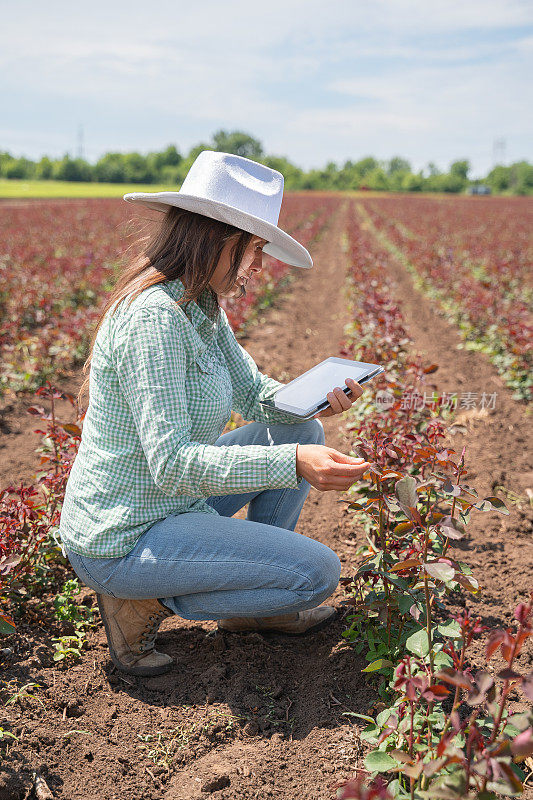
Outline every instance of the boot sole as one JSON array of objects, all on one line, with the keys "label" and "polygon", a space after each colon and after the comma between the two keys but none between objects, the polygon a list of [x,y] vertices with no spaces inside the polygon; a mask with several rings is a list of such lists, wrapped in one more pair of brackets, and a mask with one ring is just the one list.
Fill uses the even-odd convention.
[{"label": "boot sole", "polygon": [[336,609],[335,612],[328,617],[303,631],[299,632],[291,632],[272,629],[254,628],[239,630],[233,630],[220,626],[218,629],[227,633],[249,633],[256,632],[262,634],[278,635],[296,637],[301,637],[319,631],[334,621],[338,616],[338,612]]},{"label": "boot sole", "polygon": [[171,670],[174,665],[174,660],[168,664],[157,667],[130,667],[123,665],[118,658],[113,648],[110,643],[111,639],[110,633],[99,597],[97,597],[97,602],[101,617],[107,637],[110,656],[113,663],[119,670],[133,676],[151,676],[163,674]]}]

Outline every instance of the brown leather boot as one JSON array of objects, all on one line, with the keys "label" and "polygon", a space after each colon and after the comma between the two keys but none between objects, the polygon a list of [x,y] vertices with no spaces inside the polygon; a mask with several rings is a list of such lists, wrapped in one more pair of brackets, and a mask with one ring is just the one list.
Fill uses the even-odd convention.
[{"label": "brown leather boot", "polygon": [[171,656],[154,650],[154,641],[160,624],[163,618],[174,615],[172,611],[164,606],[156,599],[146,599],[142,600],[117,598],[102,594],[97,594],[98,605],[107,636],[111,659],[117,668],[131,675],[145,676],[162,674],[170,670],[174,662]]},{"label": "brown leather boot", "polygon": [[329,606],[319,606],[317,608],[275,616],[261,618],[247,617],[240,617],[221,619],[216,622],[219,629],[232,632],[259,631],[265,632],[270,631],[294,636],[306,634],[317,631],[333,621],[336,615],[336,608]]}]

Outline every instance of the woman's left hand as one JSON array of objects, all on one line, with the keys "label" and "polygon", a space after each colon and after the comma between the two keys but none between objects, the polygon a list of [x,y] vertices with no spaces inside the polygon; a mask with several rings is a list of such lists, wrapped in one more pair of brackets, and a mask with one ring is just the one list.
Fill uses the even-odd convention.
[{"label": "woman's left hand", "polygon": [[327,394],[327,398],[330,404],[327,408],[316,414],[313,418],[331,417],[331,416],[342,413],[351,407],[354,401],[358,399],[363,394],[363,387],[350,377],[345,380],[346,385],[351,391],[349,395],[345,394],[343,390],[339,387],[335,387],[333,391]]}]

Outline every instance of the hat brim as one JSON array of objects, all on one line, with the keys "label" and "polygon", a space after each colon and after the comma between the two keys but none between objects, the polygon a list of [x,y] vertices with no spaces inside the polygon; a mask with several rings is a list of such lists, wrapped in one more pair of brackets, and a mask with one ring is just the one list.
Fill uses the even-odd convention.
[{"label": "hat brim", "polygon": [[173,206],[197,213],[232,225],[240,229],[257,235],[267,240],[263,250],[267,254],[289,265],[304,268],[310,268],[314,265],[311,256],[305,247],[288,234],[276,226],[260,218],[223,203],[179,192],[174,192],[144,193],[139,192],[127,193],[122,198],[128,202],[141,204],[158,211],[162,212],[166,211],[165,206]]}]

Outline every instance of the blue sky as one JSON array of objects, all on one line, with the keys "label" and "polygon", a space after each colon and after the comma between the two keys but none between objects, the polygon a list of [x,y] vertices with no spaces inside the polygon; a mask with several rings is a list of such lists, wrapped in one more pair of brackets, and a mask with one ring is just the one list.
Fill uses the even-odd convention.
[{"label": "blue sky", "polygon": [[0,1],[0,109],[0,149],[34,158],[78,153],[78,129],[83,125],[85,158],[93,162],[106,151],[159,150],[173,142],[183,154],[194,144],[208,142],[216,129],[244,130],[260,139],[267,153],[286,156],[304,169],[371,155],[383,160],[401,154],[418,170],[432,161],[444,170],[453,159],[470,158],[473,178],[486,173],[492,167],[494,139],[505,139],[504,163],[533,158],[533,106],[531,92],[533,41],[533,3],[520,0],[334,0],[270,0],[263,2],[236,0],[160,0],[156,3],[136,0],[93,0],[86,4],[34,0]]}]

